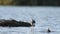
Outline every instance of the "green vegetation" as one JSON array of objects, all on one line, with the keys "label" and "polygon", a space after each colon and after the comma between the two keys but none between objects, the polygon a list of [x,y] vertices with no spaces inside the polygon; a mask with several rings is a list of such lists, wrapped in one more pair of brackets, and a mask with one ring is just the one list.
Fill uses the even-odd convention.
[{"label": "green vegetation", "polygon": [[60,1],[58,0],[0,0],[0,5],[20,5],[18,6],[23,5],[23,6],[28,5],[30,6],[35,5],[50,5],[48,6],[52,5],[53,6],[54,5],[59,6],[60,5]]}]

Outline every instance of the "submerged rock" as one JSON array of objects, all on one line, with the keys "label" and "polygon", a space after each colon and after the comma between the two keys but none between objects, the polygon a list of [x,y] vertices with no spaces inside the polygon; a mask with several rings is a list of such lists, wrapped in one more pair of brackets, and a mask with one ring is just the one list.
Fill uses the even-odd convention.
[{"label": "submerged rock", "polygon": [[47,32],[50,33],[52,31],[48,28]]}]

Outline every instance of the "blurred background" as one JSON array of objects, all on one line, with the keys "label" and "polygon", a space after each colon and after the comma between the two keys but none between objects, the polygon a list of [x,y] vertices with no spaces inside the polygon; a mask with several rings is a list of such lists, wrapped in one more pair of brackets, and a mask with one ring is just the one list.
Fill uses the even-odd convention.
[{"label": "blurred background", "polygon": [[22,6],[20,5],[27,6],[60,6],[60,0],[0,0],[0,5],[17,5]]}]

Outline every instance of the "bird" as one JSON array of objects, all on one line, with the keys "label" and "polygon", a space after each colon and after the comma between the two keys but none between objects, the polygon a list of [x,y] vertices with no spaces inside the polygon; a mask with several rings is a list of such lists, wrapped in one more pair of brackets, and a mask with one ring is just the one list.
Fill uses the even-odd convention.
[{"label": "bird", "polygon": [[19,21],[19,25],[21,25],[23,27],[28,27],[35,26],[35,20],[32,19],[32,21],[30,23],[28,22]]},{"label": "bird", "polygon": [[2,22],[0,22],[0,26],[5,27],[28,27],[35,26],[35,20],[32,19],[31,23],[22,21],[17,21],[13,19],[11,20],[5,20]]}]

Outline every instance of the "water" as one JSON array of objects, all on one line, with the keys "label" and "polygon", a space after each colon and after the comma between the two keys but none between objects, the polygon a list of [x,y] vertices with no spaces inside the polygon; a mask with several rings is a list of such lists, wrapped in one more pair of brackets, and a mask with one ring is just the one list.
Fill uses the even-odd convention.
[{"label": "water", "polygon": [[[60,34],[60,7],[21,7],[7,6],[0,6],[0,19],[14,19],[18,21],[20,20],[25,21],[26,21],[30,22],[32,18],[35,19],[36,23],[35,22],[35,27],[0,27],[0,34],[58,34],[56,33]],[[53,31],[55,32],[47,33],[47,30],[49,27],[51,31]]]}]

